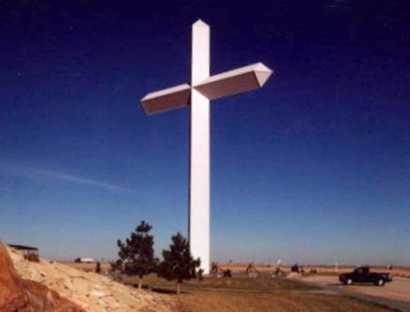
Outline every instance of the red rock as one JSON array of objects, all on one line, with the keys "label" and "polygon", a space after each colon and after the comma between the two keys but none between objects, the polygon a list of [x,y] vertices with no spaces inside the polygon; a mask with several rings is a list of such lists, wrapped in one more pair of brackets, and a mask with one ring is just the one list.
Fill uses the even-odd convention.
[{"label": "red rock", "polygon": [[62,297],[56,292],[39,283],[33,281],[21,279],[18,275],[8,254],[7,250],[4,245],[0,243],[0,311],[3,312],[87,312],[81,308],[81,307]]}]

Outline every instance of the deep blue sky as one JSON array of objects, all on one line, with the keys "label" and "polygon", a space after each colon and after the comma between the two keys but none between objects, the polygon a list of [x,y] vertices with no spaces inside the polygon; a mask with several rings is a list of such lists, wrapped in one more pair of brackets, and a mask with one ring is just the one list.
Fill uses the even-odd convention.
[{"label": "deep blue sky", "polygon": [[0,240],[39,246],[43,255],[55,258],[86,256],[113,258],[116,252],[115,240],[126,236],[143,219],[154,225],[157,253],[169,243],[170,235],[179,230],[186,234],[187,220],[188,128],[187,109],[146,117],[137,101],[148,92],[189,81],[190,26],[198,17],[211,24],[211,72],[216,73],[260,61],[275,69],[276,74],[262,90],[216,101],[212,107],[212,255],[213,260],[306,262],[327,263],[379,263],[410,264],[410,48],[409,12],[403,1],[355,1],[351,0],[246,2],[192,1],[141,2],[68,1],[64,4],[50,1],[0,1],[1,68],[0,79]]}]

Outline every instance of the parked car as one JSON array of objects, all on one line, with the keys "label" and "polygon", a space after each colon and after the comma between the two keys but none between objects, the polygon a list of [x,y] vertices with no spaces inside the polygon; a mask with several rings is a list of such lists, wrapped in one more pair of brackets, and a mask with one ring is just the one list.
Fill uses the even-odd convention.
[{"label": "parked car", "polygon": [[339,274],[339,281],[346,285],[350,285],[354,283],[371,283],[377,286],[382,286],[386,283],[392,281],[392,277],[389,273],[385,273],[371,272],[369,267],[357,267],[353,272],[349,273]]}]

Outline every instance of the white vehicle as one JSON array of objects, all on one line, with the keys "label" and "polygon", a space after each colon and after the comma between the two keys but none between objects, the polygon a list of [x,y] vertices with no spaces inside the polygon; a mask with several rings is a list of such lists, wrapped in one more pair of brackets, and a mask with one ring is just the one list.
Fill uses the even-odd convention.
[{"label": "white vehicle", "polygon": [[96,261],[92,258],[87,258],[83,257],[85,258],[76,258],[75,261],[77,263],[95,263]]}]

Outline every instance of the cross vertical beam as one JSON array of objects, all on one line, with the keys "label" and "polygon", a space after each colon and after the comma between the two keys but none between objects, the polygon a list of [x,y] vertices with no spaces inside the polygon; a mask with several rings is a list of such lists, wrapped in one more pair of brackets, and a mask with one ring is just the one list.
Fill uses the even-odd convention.
[{"label": "cross vertical beam", "polygon": [[[210,103],[209,99],[194,88],[191,92],[190,111],[190,169],[189,194],[189,229],[188,229],[191,252],[194,258],[201,258],[201,268],[205,274],[209,274],[210,264]],[[192,25],[191,85],[195,85],[208,78],[210,70],[210,30],[208,25],[200,20]]]},{"label": "cross vertical beam", "polygon": [[191,74],[191,84],[182,84],[146,94],[141,100],[144,109],[147,114],[152,114],[164,112],[184,107],[190,108],[190,165],[188,190],[189,198],[189,210],[188,231],[191,253],[194,258],[201,258],[201,268],[205,274],[209,274],[210,264],[210,100],[254,90],[263,86],[272,74],[272,70],[261,63],[257,63],[218,74],[210,76],[210,27],[199,19],[192,27],[192,51]]}]

